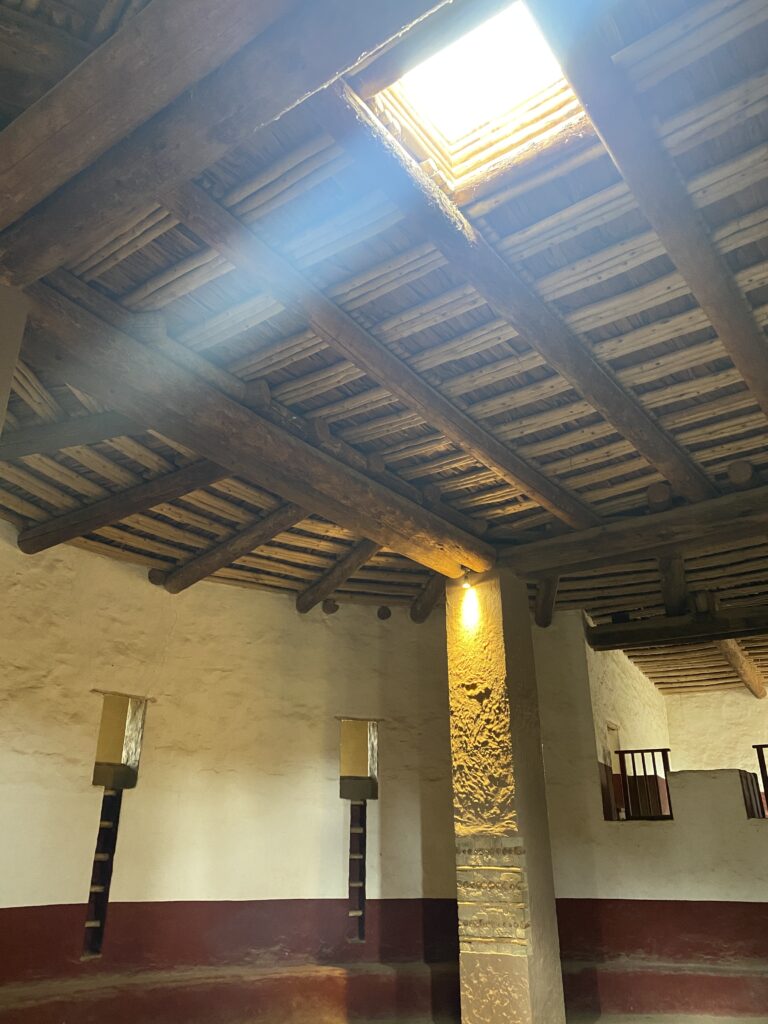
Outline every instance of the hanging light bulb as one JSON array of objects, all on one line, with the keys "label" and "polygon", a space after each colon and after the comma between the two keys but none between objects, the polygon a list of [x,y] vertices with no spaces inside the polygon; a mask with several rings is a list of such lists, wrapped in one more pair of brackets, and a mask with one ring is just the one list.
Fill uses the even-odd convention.
[{"label": "hanging light bulb", "polygon": [[462,588],[466,590],[471,589],[470,574],[469,569],[465,570],[462,582]]}]

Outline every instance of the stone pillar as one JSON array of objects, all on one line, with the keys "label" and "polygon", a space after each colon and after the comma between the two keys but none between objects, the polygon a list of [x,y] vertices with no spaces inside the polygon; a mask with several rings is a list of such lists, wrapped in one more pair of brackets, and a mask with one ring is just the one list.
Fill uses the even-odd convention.
[{"label": "stone pillar", "polygon": [[21,291],[0,284],[0,432],[2,431],[5,420],[13,375],[16,366],[25,328],[27,311],[27,298]]},{"label": "stone pillar", "polygon": [[504,569],[472,578],[469,590],[459,582],[448,583],[446,614],[459,912],[462,1024],[565,1024],[563,999],[530,613],[525,584]]}]

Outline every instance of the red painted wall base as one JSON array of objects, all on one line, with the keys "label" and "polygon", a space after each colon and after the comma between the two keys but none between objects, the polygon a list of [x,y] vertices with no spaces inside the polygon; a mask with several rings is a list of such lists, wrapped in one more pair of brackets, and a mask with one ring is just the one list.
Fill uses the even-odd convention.
[{"label": "red painted wall base", "polygon": [[459,1021],[457,918],[455,900],[368,900],[365,942],[347,942],[348,906],[345,900],[131,903],[109,905],[102,957],[81,959],[86,907],[75,905],[0,909],[0,1024],[152,1024],[326,1024],[383,1019]]},{"label": "red painted wall base", "polygon": [[749,1017],[768,1022],[768,903],[560,899],[557,904],[566,1002],[570,1010],[583,1013],[699,1015]]},{"label": "red painted wall base", "polygon": [[[0,909],[0,1020],[0,1024],[133,1024],[137,1022],[201,1024],[320,1024],[382,1019],[459,1020],[456,903],[450,900],[369,900],[366,942],[347,942],[346,901],[298,901],[114,904],[109,909],[103,957],[81,961],[85,907],[77,906]],[[586,1014],[653,1014],[740,1017],[768,1022],[768,903],[560,899],[558,910],[566,1001],[569,1012]]]}]

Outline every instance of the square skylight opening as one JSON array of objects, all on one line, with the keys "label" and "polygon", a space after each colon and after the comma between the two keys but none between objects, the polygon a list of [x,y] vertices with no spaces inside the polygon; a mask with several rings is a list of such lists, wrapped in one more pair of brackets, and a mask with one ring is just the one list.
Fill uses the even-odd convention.
[{"label": "square skylight opening", "polygon": [[434,173],[451,192],[479,173],[487,174],[489,165],[507,161],[534,145],[539,147],[568,125],[584,117],[584,111],[563,76],[562,70],[523,0],[518,0],[403,75],[398,81],[375,97],[374,105],[381,119],[419,161],[428,161]]}]

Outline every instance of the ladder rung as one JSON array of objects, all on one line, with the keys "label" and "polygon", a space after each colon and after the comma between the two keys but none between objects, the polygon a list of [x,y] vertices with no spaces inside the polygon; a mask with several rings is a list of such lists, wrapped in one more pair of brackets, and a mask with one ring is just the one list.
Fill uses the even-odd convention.
[{"label": "ladder rung", "polygon": [[101,893],[105,892],[106,888],[104,885],[92,885],[90,888],[90,893],[94,894]]},{"label": "ladder rung", "polygon": [[114,827],[114,822],[107,820],[101,820],[99,824],[99,829],[106,829]]},{"label": "ladder rung", "polygon": [[363,916],[363,910],[351,910],[353,911],[348,911],[348,915],[350,918],[361,917]]},{"label": "ladder rung", "polygon": [[117,795],[117,790],[113,789],[107,789],[105,788],[104,792],[104,796],[113,796]]},{"label": "ladder rung", "polygon": [[87,928],[97,928],[101,927],[101,921],[93,919],[95,920],[90,920],[86,921],[85,926]]},{"label": "ladder rung", "polygon": [[364,827],[354,826],[350,828],[350,832],[353,834],[364,834]]},{"label": "ladder rung", "polygon": [[349,884],[349,888],[362,888],[365,884],[361,881],[350,881]]},{"label": "ladder rung", "polygon": [[350,856],[350,860],[362,860],[364,859],[363,854],[351,853]]},{"label": "ladder rung", "polygon": [[350,800],[350,804],[353,806],[364,806],[366,802],[365,800]]},{"label": "ladder rung", "polygon": [[106,853],[96,853],[94,856],[94,861],[101,862],[105,862],[110,860],[110,854]]}]

